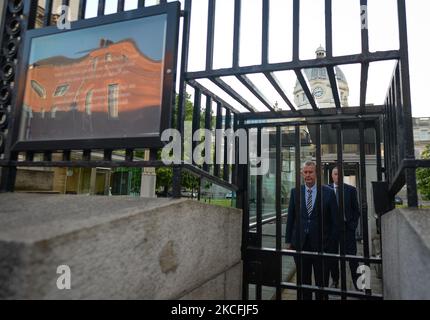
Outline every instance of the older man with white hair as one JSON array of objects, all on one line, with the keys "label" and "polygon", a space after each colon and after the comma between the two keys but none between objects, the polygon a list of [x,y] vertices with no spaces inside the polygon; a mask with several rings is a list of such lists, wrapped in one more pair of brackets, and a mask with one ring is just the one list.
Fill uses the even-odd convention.
[{"label": "older man with white hair", "polygon": [[[300,187],[301,197],[300,215],[301,223],[301,229],[298,228],[298,218],[296,215],[296,189],[292,189],[290,198],[286,228],[286,241],[288,249],[312,252],[318,252],[321,246],[324,252],[332,253],[337,251],[338,243],[338,231],[337,220],[338,208],[334,191],[329,187],[325,186],[321,186],[321,206],[316,205],[318,196],[316,165],[314,161],[306,161],[302,170],[302,174],[305,184]],[[302,276],[303,284],[312,285],[312,268],[314,272],[316,286],[327,287],[329,275],[328,270],[328,263],[324,270],[324,278],[321,257],[310,257],[302,256]],[[312,292],[303,290],[302,300],[312,300]],[[317,299],[325,299],[327,295],[319,293],[316,294]],[[320,224],[320,218],[322,214],[322,227]],[[297,266],[297,257],[294,258]],[[321,242],[321,230],[323,241]]]}]

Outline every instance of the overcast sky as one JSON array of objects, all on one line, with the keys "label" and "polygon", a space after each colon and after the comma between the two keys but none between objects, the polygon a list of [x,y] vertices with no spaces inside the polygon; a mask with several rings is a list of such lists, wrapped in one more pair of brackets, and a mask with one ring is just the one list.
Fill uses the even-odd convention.
[{"label": "overcast sky", "polygon": [[[424,77],[430,74],[430,67],[425,63],[428,52],[425,42],[429,39],[426,34],[430,29],[430,20],[428,16],[430,9],[430,1],[414,0],[406,0],[407,8],[411,83],[413,116],[430,116],[430,109],[427,103],[429,91],[426,87],[428,80]],[[359,53],[361,49],[360,27],[360,0],[333,0],[333,43],[334,55],[345,55]],[[397,0],[368,0],[370,51],[390,50],[399,48],[397,20]],[[281,62],[292,61],[292,0],[271,0],[270,8],[269,62]],[[325,45],[324,16],[324,0],[301,0],[300,51],[300,59],[311,59],[315,57],[315,49],[320,45]],[[252,65],[259,64],[261,60],[261,16],[262,0],[243,0],[242,8],[241,43],[240,65]],[[232,62],[233,16],[234,0],[217,0],[216,15],[214,68],[230,67]],[[193,0],[193,8],[189,64],[189,71],[203,70],[205,63],[206,29],[208,0]],[[369,71],[369,81],[367,103],[383,104],[394,67],[394,61],[371,64]],[[360,65],[341,66],[349,83],[350,90],[349,105],[357,107],[359,100]],[[281,108],[288,109],[279,96],[270,87],[262,75],[255,75],[250,78],[260,87],[272,103],[278,102]],[[264,106],[234,79],[226,78],[225,80],[260,110],[265,110]],[[293,72],[277,73],[288,95],[292,98],[292,93],[296,79]],[[88,1],[86,17],[96,16],[97,1]],[[117,0],[106,0],[106,13],[115,13]],[[126,10],[137,8],[137,0],[126,0]],[[237,102],[224,96],[229,102],[240,110],[244,110]],[[157,3],[157,0],[146,0],[149,5]]]}]

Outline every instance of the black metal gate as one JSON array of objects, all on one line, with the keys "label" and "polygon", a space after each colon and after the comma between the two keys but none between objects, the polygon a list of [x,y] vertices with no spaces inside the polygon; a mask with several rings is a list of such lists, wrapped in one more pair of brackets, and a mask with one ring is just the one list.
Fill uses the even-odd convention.
[{"label": "black metal gate", "polygon": [[[265,186],[267,177],[250,175],[251,167],[249,153],[247,164],[239,164],[239,136],[230,141],[224,137],[224,161],[200,165],[183,161],[173,166],[173,195],[180,198],[182,172],[187,171],[200,178],[236,192],[237,206],[243,210],[243,227],[242,250],[244,266],[243,281],[243,299],[265,299],[264,293],[269,290],[276,299],[285,299],[284,293],[291,291],[300,299],[304,292],[324,293],[343,298],[381,299],[383,295],[368,288],[363,291],[349,290],[347,283],[347,262],[355,261],[367,266],[382,264],[381,257],[371,255],[368,219],[369,214],[368,181],[366,149],[371,145],[376,165],[376,179],[386,200],[374,207],[378,215],[388,212],[393,206],[395,195],[406,182],[408,189],[408,203],[412,208],[417,206],[415,170],[418,166],[429,166],[428,161],[417,162],[414,157],[409,76],[405,0],[397,0],[400,50],[369,52],[369,35],[367,27],[361,28],[361,54],[333,56],[332,0],[325,0],[325,56],[303,61],[299,58],[300,0],[292,0],[293,28],[292,61],[269,64],[269,38],[270,0],[262,0],[262,47],[260,64],[245,67],[239,64],[242,0],[231,0],[234,4],[232,66],[215,70],[214,65],[216,0],[208,0],[205,60],[205,69],[198,71],[188,71],[191,19],[193,0],[184,0],[182,4],[182,45],[180,58],[179,89],[174,120],[183,140],[185,130],[187,87],[193,89],[194,101],[192,129],[222,129],[245,130],[248,134],[257,129],[257,156],[262,154],[262,133],[269,133],[269,152],[272,156],[271,182]],[[22,39],[27,31],[35,28],[37,20],[42,28],[52,24],[52,0],[46,0],[41,14],[38,0],[4,1],[4,10],[2,24],[1,52],[2,80],[0,91],[1,110],[0,163],[2,170],[2,191],[13,191],[17,167],[159,167],[166,166],[157,157],[157,149],[151,149],[151,161],[134,161],[135,149],[126,149],[124,161],[112,161],[112,149],[103,150],[104,160],[91,160],[92,150],[82,150],[82,160],[71,160],[72,149],[43,151],[43,161],[34,161],[35,151],[19,154],[11,151],[9,130],[13,124],[17,92],[15,75],[20,61]],[[301,187],[301,165],[305,160],[315,160],[318,174],[317,187],[319,195],[329,176],[323,174],[323,169],[337,165],[339,169],[340,193],[338,222],[340,226],[340,253],[296,251],[285,248],[283,231],[290,189]],[[343,149],[346,139],[351,139],[357,147],[356,178],[362,225],[362,252],[354,256],[346,255],[343,216],[343,178],[346,167]],[[366,106],[369,63],[396,59],[397,64],[385,106]],[[340,263],[340,289],[303,284],[301,265],[305,257],[318,257],[324,266],[329,258]],[[338,87],[337,66],[357,63],[361,66],[360,105],[353,107],[343,108]],[[330,83],[333,108],[320,109],[303,71],[311,68],[324,70]],[[275,73],[288,70],[294,72],[311,108],[306,110],[296,107],[288,97]],[[279,110],[250,78],[252,74],[263,75],[290,110]],[[233,77],[266,107],[266,111],[258,110],[227,82],[223,77]],[[283,272],[287,260],[293,257],[297,260],[296,283]],[[76,20],[84,19],[87,1],[79,0]],[[323,148],[327,145],[336,146],[335,158],[326,160]],[[367,0],[360,0],[362,23],[367,24]],[[235,161],[232,165],[228,163],[228,146],[234,142]],[[248,111],[241,112],[218,93],[225,94]],[[105,0],[99,0],[97,17],[105,15]],[[300,217],[300,193],[296,193],[296,215]],[[207,80],[218,89],[217,94],[200,80]],[[119,0],[117,12],[124,11],[125,0]],[[145,10],[145,0],[139,0],[137,10]],[[55,153],[62,154],[62,160],[52,160]],[[316,207],[321,208],[321,197],[317,197]],[[160,0],[160,6],[166,6],[168,1]],[[222,158],[215,151],[212,159]],[[206,97],[206,105],[202,108],[202,97]],[[290,176],[289,187],[284,176]],[[69,0],[62,0],[62,4],[69,5]],[[216,137],[212,147],[219,142]],[[312,148],[311,152],[303,150]]]}]

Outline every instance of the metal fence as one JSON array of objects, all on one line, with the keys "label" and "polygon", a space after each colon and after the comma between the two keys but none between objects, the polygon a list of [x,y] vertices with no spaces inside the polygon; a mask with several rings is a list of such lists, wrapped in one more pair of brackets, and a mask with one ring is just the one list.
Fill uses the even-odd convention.
[{"label": "metal fence", "polygon": [[[420,166],[429,166],[429,161],[417,161],[414,157],[408,59],[405,0],[397,0],[400,50],[369,52],[369,32],[367,28],[361,28],[361,53],[341,56],[333,56],[333,37],[332,0],[325,0],[325,38],[326,56],[318,59],[301,60],[299,56],[300,38],[300,0],[293,0],[293,22],[292,61],[269,63],[269,42],[270,0],[262,0],[262,39],[261,64],[246,66],[239,65],[242,0],[234,0],[232,66],[220,69],[214,69],[216,0],[208,0],[205,58],[205,69],[197,71],[188,71],[192,6],[194,1],[185,0],[181,11],[182,25],[178,102],[175,109],[176,125],[183,140],[187,91],[187,87],[194,90],[193,133],[201,127],[202,109],[205,113],[204,128],[213,131],[217,129],[244,129],[248,134],[252,129],[257,129],[258,149],[257,154],[261,155],[261,131],[269,128],[272,132],[276,168],[275,173],[275,214],[273,218],[263,220],[262,175],[256,178],[255,220],[250,225],[250,173],[249,154],[247,164],[238,164],[239,138],[234,138],[236,161],[234,165],[227,164],[228,140],[224,138],[224,163],[198,165],[184,162],[173,166],[173,196],[181,197],[181,174],[185,170],[237,193],[237,204],[243,211],[242,255],[244,262],[243,299],[250,299],[250,284],[256,287],[255,299],[262,299],[262,287],[270,287],[275,289],[277,299],[281,299],[284,289],[296,290],[299,300],[304,292],[324,293],[345,298],[381,299],[383,295],[367,290],[361,292],[348,290],[346,278],[346,263],[352,261],[360,262],[366,265],[383,263],[379,257],[371,257],[369,239],[366,161],[366,130],[371,130],[374,134],[378,182],[387,183],[387,210],[391,208],[397,192],[407,183],[409,207],[417,206],[415,169]],[[293,133],[293,140],[288,143],[294,152],[295,189],[299,189],[302,183],[300,174],[301,170],[303,141],[301,134],[301,127],[312,128],[312,143],[315,147],[314,158],[318,171],[317,188],[319,196],[323,188],[322,131],[323,126],[330,126],[335,133],[334,143],[337,147],[336,165],[339,169],[339,199],[340,253],[328,253],[323,251],[323,216],[319,214],[319,219],[321,245],[317,253],[284,249],[282,230],[285,211],[282,207],[281,191],[282,185],[282,155],[286,129]],[[160,167],[166,165],[156,159],[157,150],[151,150],[151,161],[133,161],[134,149],[126,149],[125,161],[112,161],[112,150],[103,150],[104,160],[91,160],[91,150],[82,150],[82,160],[71,160],[72,150],[56,150],[44,151],[44,161],[33,161],[35,152],[25,152],[23,159],[10,150],[11,143],[8,131],[13,123],[17,92],[15,76],[22,52],[21,43],[26,31],[35,28],[37,11],[39,4],[37,0],[6,1],[2,30],[2,82],[0,91],[1,109],[1,141],[2,191],[13,191],[17,166],[48,167]],[[344,133],[348,129],[356,129],[359,148],[358,188],[363,235],[363,255],[346,255],[343,216]],[[384,106],[366,106],[369,63],[388,60],[398,61],[390,89]],[[301,266],[305,257],[318,257],[324,266],[329,258],[340,262],[341,285],[340,290],[303,283]],[[342,107],[335,67],[348,64],[359,64],[361,68],[360,104],[353,107]],[[302,70],[322,67],[327,73],[333,97],[333,108],[320,109]],[[295,106],[289,98],[275,72],[288,70],[293,71],[312,109],[303,110]],[[250,78],[251,73],[262,75],[285,102],[290,110],[278,110]],[[234,77],[266,107],[267,111],[259,111],[222,77]],[[297,262],[297,284],[286,282],[282,276],[283,257],[295,257]],[[275,222],[275,248],[265,248],[263,244],[263,226]],[[241,112],[208,87],[202,84],[201,79],[206,79],[248,111]],[[42,28],[51,25],[53,0],[46,0]],[[301,194],[297,191],[295,212],[300,227]],[[85,19],[86,1],[80,0],[77,19]],[[98,17],[103,17],[105,10],[105,1],[98,1]],[[62,161],[52,161],[52,153],[62,152]],[[317,195],[316,208],[322,209],[322,198]],[[138,0],[138,10],[145,10],[145,1]],[[124,0],[119,0],[118,12],[124,11]],[[360,0],[360,8],[367,8],[367,0]],[[206,97],[206,105],[202,107],[202,97]],[[214,151],[214,160],[221,157]],[[360,15],[366,20],[366,11]],[[62,0],[62,4],[68,5],[69,1]],[[216,112],[214,124],[211,117]],[[168,1],[160,1],[162,7]],[[217,144],[216,138],[212,146]]]}]

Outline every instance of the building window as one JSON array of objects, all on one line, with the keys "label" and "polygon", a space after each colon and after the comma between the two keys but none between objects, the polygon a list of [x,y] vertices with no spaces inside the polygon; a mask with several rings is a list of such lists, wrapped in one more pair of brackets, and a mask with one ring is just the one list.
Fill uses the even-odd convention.
[{"label": "building window", "polygon": [[91,90],[87,92],[85,102],[85,112],[89,115],[91,115],[91,106],[93,94],[93,90]]},{"label": "building window", "polygon": [[44,87],[39,83],[35,80],[31,80],[31,86],[32,88],[39,97],[43,99],[46,99],[46,91]]},{"label": "building window", "polygon": [[57,87],[54,93],[54,97],[63,96],[64,96],[69,88],[69,85],[65,84],[67,85],[61,85]]},{"label": "building window", "polygon": [[105,60],[108,62],[112,62],[112,54],[111,53],[107,53],[105,57]]},{"label": "building window", "polygon": [[119,85],[117,84],[112,84],[108,85],[108,109],[109,117],[112,118],[118,118],[118,105],[119,89]]}]

